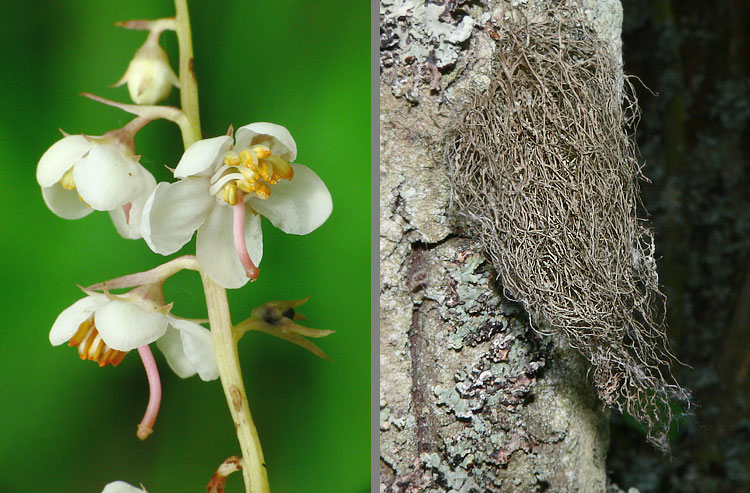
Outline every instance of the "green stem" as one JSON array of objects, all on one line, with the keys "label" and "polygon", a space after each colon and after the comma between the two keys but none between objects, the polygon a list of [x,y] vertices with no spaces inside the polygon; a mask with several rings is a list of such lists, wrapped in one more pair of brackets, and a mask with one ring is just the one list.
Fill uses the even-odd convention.
[{"label": "green stem", "polygon": [[247,493],[269,493],[269,489],[266,468],[260,443],[250,412],[238,358],[236,341],[233,335],[228,303],[225,289],[219,286],[206,275],[201,273],[216,357],[222,384],[236,429],[243,457],[242,470]]},{"label": "green stem", "polygon": [[176,14],[176,30],[180,54],[179,63],[180,94],[182,111],[187,117],[190,123],[183,133],[183,139],[185,148],[202,138],[199,113],[198,94],[197,82],[193,68],[193,53],[192,40],[187,0],[175,0]]},{"label": "green stem", "polygon": [[[251,417],[237,351],[237,342],[233,335],[230,313],[225,289],[221,287],[201,272],[213,342],[221,381],[233,420],[243,457],[242,468],[246,493],[269,493],[269,487],[263,455],[257,431]],[[202,138],[199,114],[197,83],[193,69],[193,52],[187,0],[175,0],[176,14],[176,29],[180,54],[179,71],[181,102],[182,111],[189,123],[181,127],[185,149]]]}]

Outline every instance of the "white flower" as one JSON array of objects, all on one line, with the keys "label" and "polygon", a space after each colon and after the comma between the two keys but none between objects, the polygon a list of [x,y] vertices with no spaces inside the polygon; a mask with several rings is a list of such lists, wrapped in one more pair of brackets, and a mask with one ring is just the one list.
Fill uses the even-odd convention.
[{"label": "white flower", "polygon": [[186,150],[174,173],[181,180],[172,184],[160,183],[145,203],[141,225],[142,235],[152,250],[163,255],[174,253],[190,240],[197,229],[197,258],[202,270],[224,288],[238,288],[257,276],[257,268],[262,256],[262,235],[259,215],[265,215],[273,225],[290,234],[304,235],[316,229],[329,217],[332,209],[331,195],[322,180],[308,167],[291,162],[296,158],[296,144],[286,128],[270,123],[252,123],[237,130],[234,146],[230,135],[197,141]]},{"label": "white flower", "polygon": [[145,493],[145,489],[138,488],[131,485],[122,481],[116,481],[106,485],[102,492],[103,493]]},{"label": "white flower", "polygon": [[67,135],[50,147],[40,159],[36,174],[46,205],[57,215],[66,219],[76,219],[86,216],[94,210],[108,211],[117,230],[123,237],[132,239],[140,238],[140,220],[144,202],[156,185],[155,179],[136,159],[114,133],[99,137],[92,137],[80,135]]},{"label": "white flower", "polygon": [[155,341],[164,354],[169,365],[178,376],[185,378],[198,373],[203,380],[213,380],[219,376],[210,331],[193,322],[169,315],[170,305],[165,306],[159,305],[141,296],[129,294],[116,295],[91,292],[88,296],[76,302],[61,313],[54,323],[49,335],[50,342],[55,346],[68,342],[68,346],[77,347],[80,358],[96,361],[101,367],[111,363],[115,366],[121,362],[127,352]]}]

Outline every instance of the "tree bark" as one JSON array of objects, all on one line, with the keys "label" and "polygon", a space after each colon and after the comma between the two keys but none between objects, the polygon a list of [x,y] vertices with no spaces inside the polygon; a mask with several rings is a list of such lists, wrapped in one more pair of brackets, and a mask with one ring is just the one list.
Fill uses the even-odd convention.
[{"label": "tree bark", "polygon": [[[489,85],[495,48],[493,25],[501,24],[509,2],[494,0],[471,2],[447,0],[439,6],[422,0],[381,0],[380,251],[381,272],[380,311],[380,424],[381,492],[447,491],[518,491],[595,492],[607,490],[605,464],[608,442],[608,413],[602,406],[587,375],[588,365],[578,353],[554,337],[540,337],[529,325],[527,316],[519,306],[503,298],[490,265],[484,260],[475,240],[461,236],[460,225],[450,208],[450,191],[441,158],[443,140],[472,96]],[[589,18],[619,57],[622,14],[619,0],[592,0],[587,3]],[[545,1],[530,2],[527,8],[544,9]]]}]

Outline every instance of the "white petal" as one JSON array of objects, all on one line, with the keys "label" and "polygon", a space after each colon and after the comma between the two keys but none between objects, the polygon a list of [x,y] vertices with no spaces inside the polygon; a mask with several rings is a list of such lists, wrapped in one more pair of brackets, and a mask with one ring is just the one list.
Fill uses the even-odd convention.
[{"label": "white petal", "polygon": [[105,295],[91,295],[77,301],[72,305],[64,310],[57,318],[52,327],[49,336],[50,341],[53,346],[58,346],[68,341],[77,331],[81,323],[88,319],[95,311],[99,307],[108,301]]},{"label": "white petal", "polygon": [[195,323],[186,320],[170,317],[171,326],[168,330],[166,335],[157,341],[157,345],[165,355],[170,366],[177,375],[183,378],[191,376],[197,372],[203,381],[209,381],[218,378],[218,367],[213,347],[212,338],[210,331]]},{"label": "white petal", "polygon": [[49,187],[58,182],[66,172],[88,152],[95,144],[90,141],[81,135],[68,135],[51,146],[43,155],[39,161],[36,174],[38,183],[43,187]]},{"label": "white petal", "polygon": [[94,210],[80,199],[76,190],[68,190],[62,187],[58,182],[49,187],[42,188],[43,199],[51,211],[60,217],[67,219],[78,219],[84,217],[89,214]]},{"label": "white petal", "polygon": [[181,378],[187,378],[195,374],[196,370],[185,354],[181,337],[179,331],[170,325],[164,335],[156,341],[156,345],[164,355],[170,368]]},{"label": "white petal", "polygon": [[153,176],[148,171],[141,167],[142,184],[139,188],[140,192],[131,200],[127,217],[125,213],[125,208],[127,204],[117,208],[109,212],[111,218],[119,234],[126,239],[136,239],[141,238],[140,225],[145,203],[156,186],[156,182]]},{"label": "white petal", "polygon": [[241,150],[249,147],[252,145],[267,145],[271,150],[273,154],[291,162],[296,158],[297,152],[296,144],[290,133],[285,127],[271,123],[263,122],[257,122],[244,126],[237,130],[236,135],[236,144],[235,148]]},{"label": "white petal", "polygon": [[121,351],[128,351],[155,341],[166,333],[168,322],[166,316],[160,313],[147,310],[131,302],[116,300],[111,300],[96,310],[94,317],[95,324],[104,342],[112,348]]},{"label": "white petal", "polygon": [[103,493],[144,493],[145,490],[132,486],[129,484],[122,481],[116,481],[106,485],[102,492]]},{"label": "white petal", "polygon": [[194,143],[186,150],[177,166],[175,170],[174,176],[178,178],[183,178],[196,175],[210,175],[214,167],[221,162],[225,153],[230,150],[232,143],[232,138],[228,136],[222,136],[213,138],[201,140]]},{"label": "white petal", "polygon": [[[233,212],[230,206],[219,205],[214,208],[204,224],[198,230],[197,236],[196,253],[198,262],[205,273],[221,286],[230,289],[238,288],[244,286],[249,280],[240,262],[234,247],[233,234]],[[245,238],[248,251],[255,265],[259,266],[262,256],[262,235],[260,223],[260,216],[246,210],[245,225]]]},{"label": "white petal", "polygon": [[208,177],[189,177],[172,184],[163,182],[158,184],[144,205],[141,223],[141,232],[148,245],[154,252],[164,255],[168,255],[177,251],[189,241],[197,228],[203,223],[211,208],[216,205],[216,199],[208,194]]},{"label": "white petal", "polygon": [[314,230],[326,221],[332,210],[332,203],[330,193],[321,179],[309,168],[293,162],[294,175],[291,181],[281,180],[276,184],[271,186],[271,195],[266,201],[252,194],[247,200],[248,205],[269,219],[274,226],[289,234],[305,235]]},{"label": "white petal", "polygon": [[87,203],[96,210],[109,211],[121,206],[137,196],[143,183],[141,167],[134,159],[125,155],[117,145],[97,145],[75,166],[73,175],[78,192]]}]

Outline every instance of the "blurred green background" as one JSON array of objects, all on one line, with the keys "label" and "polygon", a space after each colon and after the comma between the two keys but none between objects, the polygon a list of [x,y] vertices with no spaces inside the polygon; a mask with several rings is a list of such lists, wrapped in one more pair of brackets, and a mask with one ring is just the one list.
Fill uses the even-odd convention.
[{"label": "blurred green background", "polygon": [[[156,266],[167,259],[152,253],[144,242],[120,239],[106,213],[95,213],[77,222],[60,219],[46,209],[34,176],[39,156],[65,132],[98,135],[129,122],[131,116],[77,96],[84,91],[129,103],[126,87],[107,87],[119,79],[146,34],[113,27],[115,21],[173,16],[173,5],[167,0],[3,2],[2,65],[0,84],[3,105],[0,131],[3,281],[0,286],[4,316],[0,426],[0,492],[100,492],[105,484],[118,479],[145,486],[150,493],[202,491],[218,464],[240,451],[219,381],[181,380],[169,371],[160,352],[153,350],[162,375],[163,399],[154,434],[143,443],[134,436],[148,399],[146,375],[135,351],[120,366],[101,369],[93,362],[81,362],[72,348],[50,346],[47,333],[59,312],[83,296],[75,284],[85,285]],[[326,362],[301,349],[264,334],[250,333],[239,346],[251,409],[260,434],[273,492],[364,492],[370,489],[370,7],[368,2],[287,0],[248,2],[190,1],[203,131],[209,137],[224,134],[231,122],[236,128],[252,121],[269,121],[287,126],[299,146],[298,161],[313,168],[329,186],[335,206],[329,221],[309,236],[286,236],[264,220],[264,254],[259,281],[228,294],[235,323],[247,317],[253,307],[266,301],[313,296],[299,311],[308,318],[307,326],[337,331],[319,343],[334,362]],[[146,127],[136,139],[141,161],[161,182],[172,178],[163,165],[175,166],[182,152],[180,134],[174,125],[159,120]],[[175,302],[174,313],[187,317],[205,317],[205,308],[198,275],[183,272],[165,285],[167,299]],[[166,32],[161,39],[177,67],[176,37]],[[239,474],[229,480],[227,492],[243,490]],[[194,253],[194,240],[180,252]],[[166,103],[177,104],[176,90]]]}]

